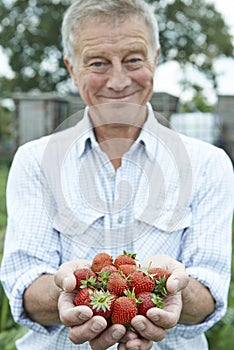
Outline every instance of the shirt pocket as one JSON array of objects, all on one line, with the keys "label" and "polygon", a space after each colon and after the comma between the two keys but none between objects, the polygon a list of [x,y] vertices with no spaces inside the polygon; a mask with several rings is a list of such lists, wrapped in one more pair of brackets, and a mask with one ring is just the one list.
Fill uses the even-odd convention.
[{"label": "shirt pocket", "polygon": [[192,217],[192,212],[189,206],[185,207],[185,206],[181,207],[179,206],[177,207],[167,206],[161,210],[160,208],[155,208],[150,206],[146,206],[148,207],[142,212],[136,211],[135,214],[135,218],[139,221],[148,225],[158,230],[162,231],[166,233],[172,233],[179,230],[183,230],[187,228],[191,225]]}]

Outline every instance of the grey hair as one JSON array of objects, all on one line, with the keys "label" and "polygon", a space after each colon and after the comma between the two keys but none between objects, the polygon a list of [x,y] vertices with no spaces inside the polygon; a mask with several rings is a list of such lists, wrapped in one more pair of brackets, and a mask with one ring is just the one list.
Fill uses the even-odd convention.
[{"label": "grey hair", "polygon": [[152,49],[155,52],[160,47],[158,25],[155,13],[155,7],[143,0],[75,0],[67,10],[64,16],[62,26],[62,40],[64,52],[64,56],[72,63],[73,63],[75,47],[75,35],[83,22],[93,17],[115,19],[116,17],[127,18],[131,15],[136,15],[144,20],[149,30]]}]

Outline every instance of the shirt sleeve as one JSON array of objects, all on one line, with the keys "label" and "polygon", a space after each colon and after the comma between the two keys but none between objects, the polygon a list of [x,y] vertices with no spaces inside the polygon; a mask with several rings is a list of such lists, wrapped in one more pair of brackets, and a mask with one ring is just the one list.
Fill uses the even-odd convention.
[{"label": "shirt sleeve", "polygon": [[23,294],[26,288],[42,274],[54,274],[57,270],[60,263],[60,243],[59,234],[52,227],[43,202],[40,183],[40,163],[38,155],[31,143],[19,148],[14,158],[8,179],[7,190],[7,203],[8,219],[3,258],[1,268],[1,280],[6,293],[9,299],[11,309],[15,322],[19,323],[35,331],[48,334],[57,332],[62,326],[57,326],[45,327],[31,321],[27,316],[23,307]]},{"label": "shirt sleeve", "polygon": [[234,186],[233,167],[228,157],[223,150],[217,148],[210,158],[206,165],[199,169],[201,176],[201,180],[194,184],[195,190],[191,211],[192,209],[193,220],[191,225],[184,233],[182,243],[181,261],[185,266],[188,274],[196,279],[209,289],[215,301],[215,311],[209,316],[200,324],[192,326],[178,325],[176,331],[186,338],[191,338],[206,331],[222,318],[226,312],[231,272],[232,234],[232,222],[234,203]]}]

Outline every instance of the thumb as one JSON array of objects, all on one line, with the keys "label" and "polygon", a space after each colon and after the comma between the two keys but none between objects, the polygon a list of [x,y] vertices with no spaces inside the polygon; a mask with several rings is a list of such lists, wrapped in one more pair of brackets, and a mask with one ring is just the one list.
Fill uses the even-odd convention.
[{"label": "thumb", "polygon": [[168,279],[167,281],[167,285],[166,286],[169,293],[175,294],[178,292],[182,291],[188,285],[189,281],[189,276],[185,273],[187,272],[178,272],[174,271]]},{"label": "thumb", "polygon": [[84,259],[80,259],[78,260],[70,261],[66,262],[60,266],[59,270],[55,273],[54,278],[55,283],[58,287],[66,292],[71,292],[75,289],[76,285],[76,279],[74,273],[77,269],[84,267],[90,267],[90,262]]}]

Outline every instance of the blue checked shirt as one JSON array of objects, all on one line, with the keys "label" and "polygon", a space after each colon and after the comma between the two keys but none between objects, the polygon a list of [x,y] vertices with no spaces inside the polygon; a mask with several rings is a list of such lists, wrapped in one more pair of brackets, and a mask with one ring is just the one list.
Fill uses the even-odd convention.
[{"label": "blue checked shirt", "polygon": [[231,249],[231,226],[234,196],[233,189],[233,171],[231,163],[224,151],[206,143],[186,137],[160,125],[149,104],[147,120],[136,141],[123,156],[121,167],[115,171],[111,163],[96,141],[86,109],[82,120],[73,127],[28,143],[20,147],[15,156],[8,179],[7,194],[8,221],[3,258],[1,268],[1,281],[8,296],[15,321],[31,329],[24,337],[17,341],[17,350],[57,350],[90,349],[89,344],[75,345],[68,339],[68,328],[61,326],[45,327],[31,321],[24,312],[22,301],[25,289],[38,277],[43,274],[54,274],[62,263],[76,259],[92,259],[97,252],[106,251],[114,257],[126,250],[137,253],[138,262],[157,254],[166,254],[183,263],[188,273],[209,288],[216,302],[215,310],[202,324],[192,325],[178,325],[168,331],[164,340],[154,344],[153,349],[204,350],[208,348],[204,332],[222,318],[227,308],[227,297],[230,279]]}]

